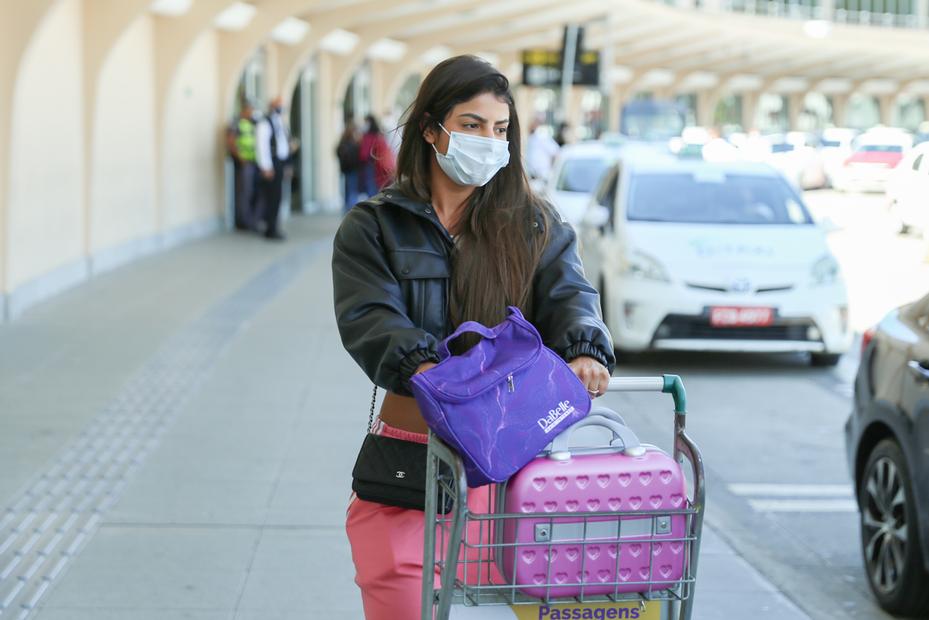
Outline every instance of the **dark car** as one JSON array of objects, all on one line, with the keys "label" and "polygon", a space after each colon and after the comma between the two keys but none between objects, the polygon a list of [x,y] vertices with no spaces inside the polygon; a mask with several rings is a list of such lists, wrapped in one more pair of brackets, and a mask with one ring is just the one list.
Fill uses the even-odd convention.
[{"label": "dark car", "polygon": [[928,295],[920,300],[891,312],[875,328],[864,335],[861,361],[855,384],[854,409],[846,425],[846,445],[859,505],[864,567],[872,590],[882,609],[898,615],[924,618],[929,617],[929,299]]}]

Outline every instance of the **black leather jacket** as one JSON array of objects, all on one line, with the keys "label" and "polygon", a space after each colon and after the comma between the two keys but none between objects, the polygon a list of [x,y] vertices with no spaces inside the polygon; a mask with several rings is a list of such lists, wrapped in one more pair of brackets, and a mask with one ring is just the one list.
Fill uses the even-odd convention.
[{"label": "black leather jacket", "polygon": [[[453,331],[448,319],[449,257],[454,243],[429,204],[410,199],[390,188],[348,211],[335,237],[332,264],[335,311],[342,342],[350,354],[374,383],[397,394],[410,395],[409,379],[423,361],[437,361],[436,344]],[[586,280],[578,254],[575,232],[567,223],[555,222],[533,281],[533,316],[525,317],[537,327],[546,345],[568,361],[582,355],[597,359],[611,370],[615,362],[611,337],[600,316],[598,291]]]}]

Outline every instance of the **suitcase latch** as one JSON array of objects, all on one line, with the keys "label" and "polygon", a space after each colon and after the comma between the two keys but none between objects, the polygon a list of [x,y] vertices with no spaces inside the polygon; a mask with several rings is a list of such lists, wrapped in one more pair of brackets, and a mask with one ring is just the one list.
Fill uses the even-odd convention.
[{"label": "suitcase latch", "polygon": [[655,531],[656,535],[665,535],[671,533],[671,520],[670,516],[661,516],[655,518]]},{"label": "suitcase latch", "polygon": [[550,524],[546,523],[537,523],[535,526],[534,538],[535,542],[550,542],[552,534]]}]

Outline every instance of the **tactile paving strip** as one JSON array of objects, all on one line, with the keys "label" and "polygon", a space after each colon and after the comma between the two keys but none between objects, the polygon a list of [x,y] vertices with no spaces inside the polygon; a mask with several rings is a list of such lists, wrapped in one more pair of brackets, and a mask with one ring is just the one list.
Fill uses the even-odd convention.
[{"label": "tactile paving strip", "polygon": [[0,617],[27,620],[62,571],[93,535],[107,509],[119,498],[129,478],[144,462],[147,455],[156,448],[162,436],[233,338],[261,308],[287,287],[326,245],[324,240],[305,245],[278,260],[166,342],[129,380],[77,438],[0,514]]}]

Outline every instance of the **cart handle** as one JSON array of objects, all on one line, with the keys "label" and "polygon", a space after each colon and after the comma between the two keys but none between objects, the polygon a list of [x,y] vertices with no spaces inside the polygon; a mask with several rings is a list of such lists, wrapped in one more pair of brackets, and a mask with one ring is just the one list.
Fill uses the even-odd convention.
[{"label": "cart handle", "polygon": [[616,377],[609,380],[608,391],[657,391],[672,394],[675,406],[675,413],[682,416],[686,415],[686,392],[682,381],[678,375],[667,374],[657,377]]}]

